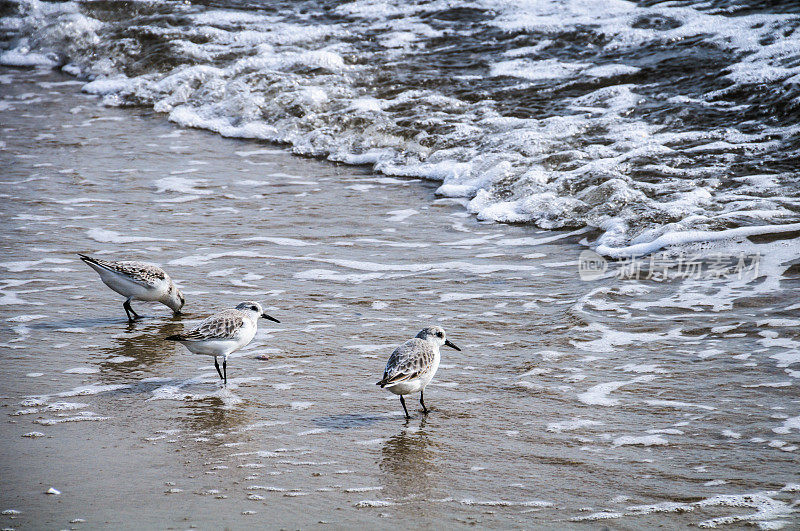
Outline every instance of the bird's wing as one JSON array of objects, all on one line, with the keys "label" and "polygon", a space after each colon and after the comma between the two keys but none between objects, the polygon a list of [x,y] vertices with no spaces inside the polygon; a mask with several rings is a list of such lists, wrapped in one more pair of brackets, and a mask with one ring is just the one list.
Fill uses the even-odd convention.
[{"label": "bird's wing", "polygon": [[433,349],[429,343],[423,340],[417,338],[413,338],[400,346],[392,353],[388,361],[381,381],[378,385],[386,385],[412,379],[420,376],[428,370],[433,363],[434,355]]},{"label": "bird's wing", "polygon": [[209,317],[202,322],[196,327],[185,334],[180,335],[181,340],[188,341],[221,340],[236,340],[240,331],[245,325],[245,320],[241,313],[235,310],[226,310]]},{"label": "bird's wing", "polygon": [[166,280],[169,281],[169,276],[160,268],[154,265],[141,262],[129,261],[115,262],[116,270],[130,278],[136,282],[155,287],[158,284]]},{"label": "bird's wing", "polygon": [[161,268],[151,264],[135,261],[109,261],[90,257],[84,255],[80,255],[82,260],[90,265],[94,265],[115,273],[125,276],[130,280],[146,287],[153,288],[162,282],[169,279],[168,275]]}]

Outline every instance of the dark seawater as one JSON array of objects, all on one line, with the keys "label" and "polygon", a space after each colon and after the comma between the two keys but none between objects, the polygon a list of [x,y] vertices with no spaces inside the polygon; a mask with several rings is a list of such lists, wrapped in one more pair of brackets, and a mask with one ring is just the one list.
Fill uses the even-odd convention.
[{"label": "dark seawater", "polygon": [[9,65],[50,64],[89,82],[83,91],[102,95],[107,105],[149,106],[181,125],[210,129],[226,136],[261,139],[289,144],[295,153],[372,166],[385,174],[441,180],[438,195],[460,198],[480,219],[532,223],[544,229],[598,227],[603,234],[589,243],[602,254],[616,257],[651,252],[664,246],[705,240],[693,231],[762,226],[765,233],[800,228],[800,187],[796,160],[800,154],[800,7],[794,2],[627,2],[623,1],[483,2],[82,2],[50,3],[34,1],[9,4],[2,27],[7,43],[0,62]]}]

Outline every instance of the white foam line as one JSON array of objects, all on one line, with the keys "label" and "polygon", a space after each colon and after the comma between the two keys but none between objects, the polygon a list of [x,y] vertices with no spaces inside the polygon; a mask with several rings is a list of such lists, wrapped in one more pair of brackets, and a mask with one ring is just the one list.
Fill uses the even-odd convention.
[{"label": "white foam line", "polygon": [[282,237],[262,237],[251,237],[245,238],[241,241],[263,241],[283,246],[293,246],[297,247],[304,246],[311,246],[316,245],[316,243],[308,242],[301,240],[292,238]]},{"label": "white foam line", "polygon": [[534,238],[530,237],[520,238],[502,239],[495,242],[497,245],[504,246],[532,246],[544,244],[577,235],[580,235],[595,230],[593,227],[584,227],[584,228],[564,233],[561,233],[551,236],[539,238]]},{"label": "white foam line", "polygon": [[646,255],[667,246],[710,241],[718,241],[745,237],[755,235],[800,231],[800,223],[792,224],[745,227],[716,231],[681,231],[663,235],[650,242],[646,242],[623,247],[614,247],[607,245],[600,245],[595,249],[597,253],[613,258],[629,258]]},{"label": "white foam line", "polygon": [[697,404],[678,401],[672,400],[644,400],[648,405],[660,407],[687,408],[698,408],[703,409],[709,411],[713,411],[718,409],[714,407],[701,404]]},{"label": "white foam line", "polygon": [[246,151],[235,151],[235,154],[240,157],[248,157],[256,155],[267,155],[282,154],[286,153],[286,150],[278,149],[256,149],[258,150]]},{"label": "white foam line", "polygon": [[[537,266],[496,264],[476,264],[468,262],[455,261],[423,263],[401,264],[396,263],[386,264],[364,261],[321,258],[310,256],[297,257],[293,256],[267,255],[263,258],[293,261],[309,261],[329,264],[344,268],[372,272],[408,272],[412,273],[445,271],[452,270],[462,271],[479,274],[486,274],[501,271],[536,271],[541,269]],[[170,264],[176,263],[173,260]]]}]

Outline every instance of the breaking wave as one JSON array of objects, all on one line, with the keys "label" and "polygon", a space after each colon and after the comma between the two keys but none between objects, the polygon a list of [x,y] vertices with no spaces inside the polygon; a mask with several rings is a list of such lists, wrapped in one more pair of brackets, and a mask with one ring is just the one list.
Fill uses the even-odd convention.
[{"label": "breaking wave", "polygon": [[0,64],[17,67],[55,67],[86,81],[83,91],[98,95],[108,105],[149,106],[182,126],[203,128],[228,136],[288,144],[295,153],[351,164],[368,164],[386,175],[422,177],[442,182],[437,194],[464,200],[465,207],[481,219],[534,225],[546,229],[596,227],[602,232],[590,245],[609,257],[645,254],[666,245],[800,230],[800,181],[796,162],[800,153],[800,9],[724,0],[706,3],[603,0],[476,1],[455,3],[447,1],[276,2],[257,9],[245,2],[47,2],[27,0],[7,5],[0,26],[4,42]]}]

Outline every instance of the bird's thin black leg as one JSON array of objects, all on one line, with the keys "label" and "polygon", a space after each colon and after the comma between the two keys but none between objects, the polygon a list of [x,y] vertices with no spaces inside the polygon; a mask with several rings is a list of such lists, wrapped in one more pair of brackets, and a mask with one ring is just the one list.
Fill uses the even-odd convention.
[{"label": "bird's thin black leg", "polygon": [[[136,319],[141,318],[140,317],[133,309],[130,304],[130,303],[132,299],[128,298],[123,305],[125,309],[128,316],[129,321],[132,321]],[[130,316],[132,315],[133,317]]]},{"label": "bird's thin black leg", "polygon": [[428,409],[426,407],[424,403],[423,395],[423,391],[421,391],[420,394],[420,403],[423,409],[423,413],[427,414],[428,413]]},{"label": "bird's thin black leg", "polygon": [[406,407],[406,405],[404,399],[402,395],[400,395],[400,400],[405,412],[405,417],[406,419],[410,419],[411,418]]},{"label": "bird's thin black leg", "polygon": [[227,361],[225,357],[223,360],[223,364],[224,382],[226,386],[227,384],[227,367],[226,369]]},{"label": "bird's thin black leg", "polygon": [[215,367],[221,379],[223,379],[223,375],[221,370],[220,369],[217,358],[215,355],[214,358]]}]

